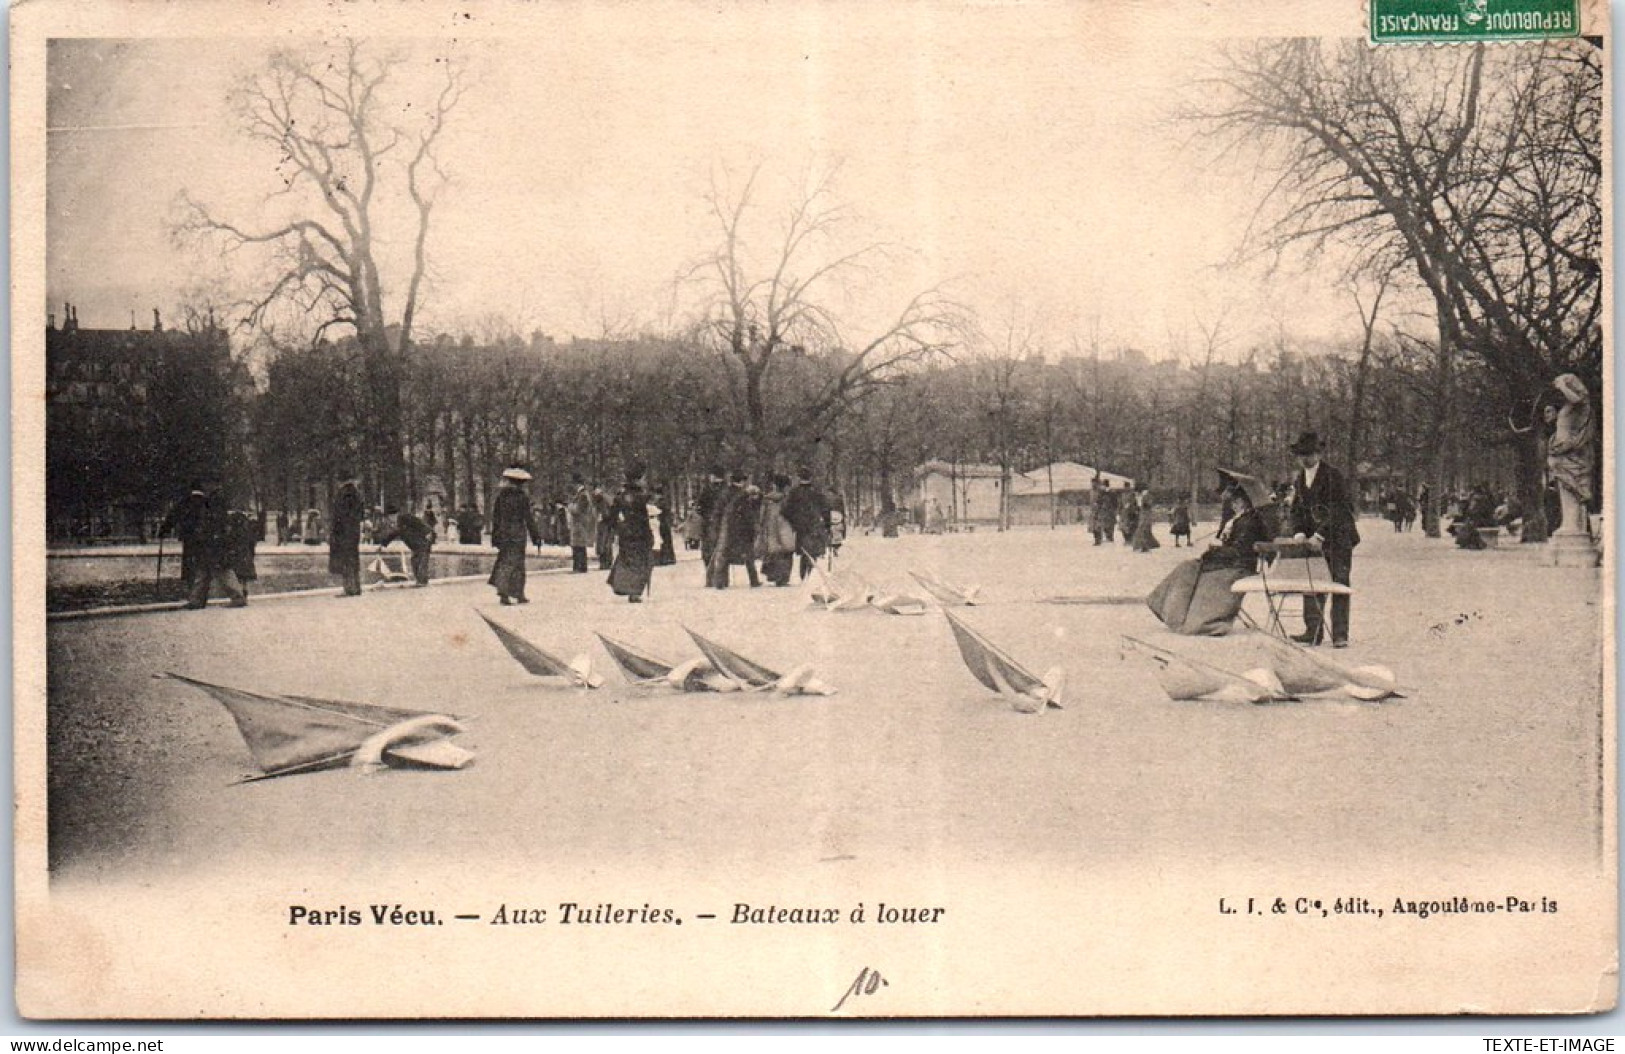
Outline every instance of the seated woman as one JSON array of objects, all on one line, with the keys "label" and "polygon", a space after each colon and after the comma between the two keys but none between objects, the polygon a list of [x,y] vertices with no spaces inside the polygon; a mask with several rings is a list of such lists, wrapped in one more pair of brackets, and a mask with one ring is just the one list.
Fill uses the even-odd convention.
[{"label": "seated woman", "polygon": [[1255,543],[1273,541],[1279,525],[1274,505],[1274,496],[1261,480],[1245,474],[1219,469],[1222,493],[1234,510],[1234,514],[1219,531],[1216,541],[1201,557],[1203,569],[1232,568],[1250,575],[1258,573],[1259,555],[1255,550]]},{"label": "seated woman", "polygon": [[1243,596],[1232,591],[1231,586],[1241,579],[1257,573],[1259,558],[1254,545],[1275,538],[1276,525],[1269,488],[1260,480],[1242,473],[1219,470],[1222,492],[1234,511],[1221,529],[1215,544],[1199,557],[1179,564],[1146,598],[1149,608],[1171,631],[1186,635],[1221,635],[1228,632],[1241,610]]}]

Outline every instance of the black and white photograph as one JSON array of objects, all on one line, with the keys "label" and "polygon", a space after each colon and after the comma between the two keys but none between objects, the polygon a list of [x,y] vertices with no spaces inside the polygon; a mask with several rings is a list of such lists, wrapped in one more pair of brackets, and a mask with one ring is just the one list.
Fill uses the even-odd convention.
[{"label": "black and white photograph", "polygon": [[[1595,0],[693,2],[513,4],[51,2],[12,11],[14,577],[17,1008],[32,1019],[763,1019],[1606,1013],[1617,978],[1609,9]],[[1385,30],[1449,25],[1461,39],[1396,43]]]}]

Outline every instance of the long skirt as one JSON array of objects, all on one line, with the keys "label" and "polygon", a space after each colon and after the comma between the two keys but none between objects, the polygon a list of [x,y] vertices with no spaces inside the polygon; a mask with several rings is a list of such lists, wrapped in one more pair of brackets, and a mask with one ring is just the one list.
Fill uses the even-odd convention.
[{"label": "long skirt", "polygon": [[526,548],[524,543],[499,546],[495,564],[487,583],[494,586],[501,597],[524,598],[526,579]]},{"label": "long skirt", "polygon": [[1147,597],[1147,604],[1156,616],[1173,632],[1185,635],[1218,636],[1228,632],[1242,608],[1243,595],[1231,593],[1230,586],[1250,573],[1246,569],[1230,566],[1204,566],[1202,559],[1192,559],[1178,564]]},{"label": "long skirt", "polygon": [[613,592],[620,596],[641,596],[649,586],[653,563],[651,550],[623,545],[615,558],[609,577],[609,583]]},{"label": "long skirt", "polygon": [[1132,542],[1133,551],[1143,552],[1160,548],[1160,544],[1155,535],[1150,517],[1143,517],[1136,526]]}]

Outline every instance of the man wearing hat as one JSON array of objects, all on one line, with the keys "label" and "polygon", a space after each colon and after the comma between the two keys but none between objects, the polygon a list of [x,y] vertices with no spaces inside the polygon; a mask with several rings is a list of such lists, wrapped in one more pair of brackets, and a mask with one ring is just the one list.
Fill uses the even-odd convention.
[{"label": "man wearing hat", "polygon": [[359,549],[364,508],[359,492],[359,480],[352,474],[348,473],[333,500],[329,541],[329,572],[342,578],[344,596],[357,596],[361,594]]},{"label": "man wearing hat", "polygon": [[[1290,515],[1296,538],[1318,537],[1333,581],[1346,586],[1350,584],[1353,550],[1360,540],[1355,521],[1354,507],[1342,474],[1321,460],[1321,445],[1317,432],[1303,432],[1290,448],[1299,463]],[[1350,597],[1336,594],[1330,599],[1332,647],[1342,648],[1348,645]],[[1319,645],[1325,636],[1322,605],[1311,602],[1304,606],[1305,633],[1293,638],[1301,643]]]},{"label": "man wearing hat", "polygon": [[573,490],[566,508],[566,515],[572,559],[572,573],[585,574],[589,571],[587,548],[594,543],[596,532],[596,515],[591,494],[582,475],[578,472],[572,474],[571,483]]},{"label": "man wearing hat", "polygon": [[533,540],[540,545],[541,538],[524,485],[532,478],[530,472],[515,465],[502,473],[502,480],[492,504],[491,519],[492,543],[499,552],[488,581],[497,591],[502,605],[529,603],[525,596],[526,574],[525,556],[527,544]]},{"label": "man wearing hat", "polygon": [[799,553],[799,578],[803,580],[807,578],[816,562],[828,549],[832,535],[830,502],[813,484],[811,469],[804,467],[798,470],[796,482],[784,497],[780,513],[794,531],[796,548]]},{"label": "man wearing hat", "polygon": [[194,574],[204,511],[207,505],[205,490],[201,481],[193,481],[190,485],[188,495],[175,505],[162,520],[159,533],[161,537],[173,530],[181,545],[181,578],[190,587]]}]

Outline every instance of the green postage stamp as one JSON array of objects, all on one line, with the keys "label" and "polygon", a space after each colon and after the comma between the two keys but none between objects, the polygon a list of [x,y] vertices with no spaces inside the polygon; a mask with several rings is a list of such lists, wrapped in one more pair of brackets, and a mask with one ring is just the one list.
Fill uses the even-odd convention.
[{"label": "green postage stamp", "polygon": [[1507,41],[1578,36],[1580,27],[1579,0],[1370,0],[1370,39],[1373,44],[1400,43]]}]

